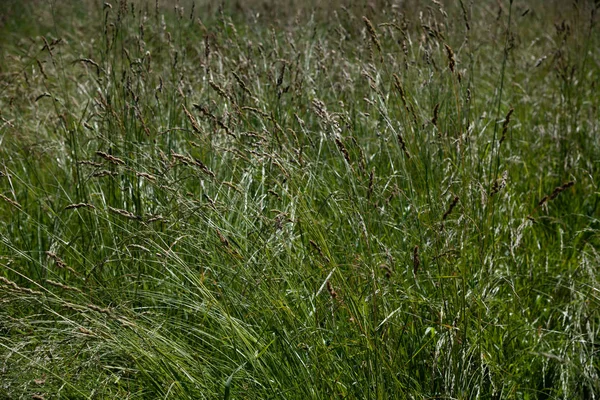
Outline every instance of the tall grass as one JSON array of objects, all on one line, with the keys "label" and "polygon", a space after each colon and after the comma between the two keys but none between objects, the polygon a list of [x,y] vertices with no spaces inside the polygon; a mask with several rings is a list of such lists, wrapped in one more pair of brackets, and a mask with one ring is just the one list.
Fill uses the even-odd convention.
[{"label": "tall grass", "polygon": [[81,2],[6,2],[0,25],[0,398],[254,398],[401,398],[588,399],[600,396],[598,344],[600,324],[598,115],[600,70],[597,4],[590,2],[394,2],[310,4],[249,3]]}]

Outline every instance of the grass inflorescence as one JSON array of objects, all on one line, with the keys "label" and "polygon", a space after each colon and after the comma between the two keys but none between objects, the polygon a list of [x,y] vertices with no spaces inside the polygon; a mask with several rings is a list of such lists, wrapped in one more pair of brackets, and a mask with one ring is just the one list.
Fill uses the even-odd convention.
[{"label": "grass inflorescence", "polygon": [[587,399],[600,397],[600,278],[600,148],[598,119],[600,66],[597,2],[430,1],[306,2],[283,8],[277,1],[221,2],[164,1],[48,2],[8,0],[0,8],[0,398],[262,399],[399,398]]}]

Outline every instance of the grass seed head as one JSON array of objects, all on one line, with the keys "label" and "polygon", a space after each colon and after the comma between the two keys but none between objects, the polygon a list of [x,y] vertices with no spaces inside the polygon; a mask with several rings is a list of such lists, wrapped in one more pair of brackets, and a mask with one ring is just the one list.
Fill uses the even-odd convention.
[{"label": "grass seed head", "polygon": [[371,21],[365,16],[362,17],[362,18],[365,24],[370,37],[373,43],[381,54],[382,51],[382,47],[379,38],[375,29]]},{"label": "grass seed head", "polygon": [[503,121],[502,134],[499,143],[502,144],[506,138],[506,134],[508,130],[508,128],[510,121],[511,116],[514,110],[512,107],[511,107],[506,116],[504,122]]},{"label": "grass seed head", "polygon": [[433,117],[431,121],[433,125],[437,127],[437,125],[439,114],[440,103],[437,103],[434,107],[433,113]]},{"label": "grass seed head", "polygon": [[442,221],[445,221],[450,214],[451,214],[453,210],[456,206],[459,200],[459,198],[458,196],[454,196],[453,200],[446,212],[445,212],[443,216]]},{"label": "grass seed head", "polygon": [[72,204],[68,205],[64,208],[65,210],[74,209],[85,208],[89,208],[93,209],[95,208],[92,204],[88,203],[75,203],[77,204]]},{"label": "grass seed head", "polygon": [[501,178],[499,178],[494,181],[490,195],[493,196],[505,187],[507,182],[508,176],[508,171],[505,170],[502,175]]},{"label": "grass seed head", "polygon": [[416,275],[418,271],[420,265],[419,250],[419,246],[417,245],[415,245],[413,249],[413,273]]},{"label": "grass seed head", "polygon": [[96,151],[96,153],[95,154],[115,165],[125,165],[125,162],[121,159],[111,155],[102,151]]},{"label": "grass seed head", "polygon": [[20,210],[22,207],[17,201],[13,200],[2,194],[0,194],[0,198]]},{"label": "grass seed head", "polygon": [[183,109],[185,114],[193,128],[194,132],[201,134],[201,130],[194,116],[192,116],[188,109],[183,104]]},{"label": "grass seed head", "polygon": [[329,280],[327,282],[327,289],[331,297],[331,298],[336,299],[338,296],[337,292],[334,289],[331,284]]},{"label": "grass seed head", "polygon": [[407,149],[406,144],[403,137],[401,133],[398,133],[397,135],[397,139],[400,145],[402,150],[408,159],[412,158],[411,157]]},{"label": "grass seed head", "polygon": [[9,286],[14,290],[18,292],[25,293],[33,295],[42,295],[42,293],[31,289],[19,286],[18,284],[2,276],[0,276],[0,283],[2,283]]},{"label": "grass seed head", "polygon": [[455,57],[454,53],[452,49],[449,45],[445,44],[444,45],[445,49],[446,49],[448,61],[448,64],[449,68],[453,74],[455,71],[455,63],[456,65]]},{"label": "grass seed head", "polygon": [[382,264],[381,263],[380,268],[385,271],[385,275],[387,279],[390,279],[392,275],[393,272],[391,268],[386,264]]},{"label": "grass seed head", "polygon": [[335,142],[338,148],[343,155],[348,164],[351,165],[351,161],[348,150],[347,149],[345,145],[340,139],[336,137],[335,140]]},{"label": "grass seed head", "polygon": [[48,279],[46,279],[46,283],[53,286],[58,287],[64,290],[78,292],[78,293],[82,293],[82,291],[78,288],[66,285],[59,282]]},{"label": "grass seed head", "polygon": [[221,233],[219,229],[216,229],[216,232],[222,245],[226,247],[230,247],[230,244],[227,238]]}]

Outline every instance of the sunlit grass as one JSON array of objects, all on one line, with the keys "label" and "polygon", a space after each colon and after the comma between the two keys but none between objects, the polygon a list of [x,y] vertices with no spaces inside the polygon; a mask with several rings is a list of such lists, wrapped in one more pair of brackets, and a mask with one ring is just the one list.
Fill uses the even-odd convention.
[{"label": "sunlit grass", "polygon": [[591,2],[472,2],[376,2],[370,7],[329,4],[313,8],[249,3],[241,5],[125,3],[6,3],[0,34],[0,398],[254,398],[498,398],[596,398],[600,391],[598,351],[600,297],[598,121],[600,66],[596,10]]}]

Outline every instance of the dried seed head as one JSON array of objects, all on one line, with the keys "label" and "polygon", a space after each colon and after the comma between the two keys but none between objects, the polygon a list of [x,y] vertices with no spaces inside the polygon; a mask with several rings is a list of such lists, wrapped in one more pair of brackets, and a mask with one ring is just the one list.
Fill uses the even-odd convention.
[{"label": "dried seed head", "polygon": [[126,210],[114,208],[110,206],[108,206],[109,211],[122,216],[129,219],[140,220],[141,220],[141,217],[134,214]]},{"label": "dried seed head", "polygon": [[362,16],[363,20],[365,23],[368,32],[371,39],[373,43],[377,48],[380,53],[382,52],[382,48],[376,31],[373,25],[369,19],[365,16]]},{"label": "dried seed head", "polygon": [[398,91],[406,111],[412,115],[415,126],[419,125],[418,124],[416,114],[413,107],[412,106],[407,100],[405,91],[401,83],[401,79],[395,74],[393,74],[394,80],[394,85]]},{"label": "dried seed head", "polygon": [[162,215],[157,214],[155,215],[150,215],[146,222],[149,223],[155,222],[157,221],[161,221],[165,219]]},{"label": "dried seed head", "polygon": [[329,280],[327,282],[327,289],[331,297],[335,299],[338,295],[337,293],[333,288]]},{"label": "dried seed head", "polygon": [[374,178],[375,168],[373,167],[369,175],[369,180],[367,194],[367,199],[370,199],[371,195],[373,191],[374,183]]},{"label": "dried seed head", "polygon": [[575,182],[574,181],[570,181],[560,186],[555,188],[551,195],[550,194],[549,200],[553,200],[554,199],[562,192],[575,184]]},{"label": "dried seed head", "polygon": [[280,87],[282,85],[285,73],[286,67],[286,62],[282,63],[282,66],[276,81],[276,87]]},{"label": "dried seed head", "polygon": [[408,159],[412,158],[411,157],[406,147],[406,144],[401,133],[397,133],[397,138],[402,150]]},{"label": "dried seed head", "polygon": [[136,172],[136,176],[145,178],[151,181],[156,181],[156,177],[150,174],[143,172]]},{"label": "dried seed head", "polygon": [[69,266],[58,256],[54,253],[50,251],[46,251],[45,253],[47,257],[55,261],[55,265],[59,268],[65,269],[72,273],[73,275],[78,276],[80,275],[74,270],[74,269]]},{"label": "dried seed head", "polygon": [[187,108],[183,104],[183,109],[186,116],[190,122],[194,131],[199,134],[201,134],[201,130],[196,120],[191,114]]},{"label": "dried seed head", "polygon": [[508,171],[505,170],[503,173],[501,178],[495,180],[493,186],[492,185],[492,190],[490,194],[492,196],[497,193],[505,187],[507,182],[508,176]]},{"label": "dried seed head", "polygon": [[205,47],[205,57],[207,64],[210,57],[211,52],[211,48],[210,44],[209,35],[207,35],[204,37]]},{"label": "dried seed head", "polygon": [[106,153],[101,151],[96,151],[96,153],[95,154],[115,165],[124,165],[125,163],[123,160]]},{"label": "dried seed head", "polygon": [[222,97],[227,100],[231,99],[230,98],[229,94],[220,86],[215,82],[213,80],[209,80],[209,85]]},{"label": "dried seed head", "polygon": [[386,264],[382,264],[381,263],[380,268],[385,271],[385,275],[387,279],[390,279],[392,275],[393,272],[391,268]]},{"label": "dried seed head", "polygon": [[242,89],[248,96],[253,97],[252,94],[245,83],[238,74],[237,74],[234,70],[233,75],[236,80],[238,84]]},{"label": "dried seed head", "polygon": [[[83,327],[79,327],[78,329],[80,333],[81,333],[87,336],[96,336],[96,334],[89,330]],[[44,399],[44,398],[40,396],[39,399]]]},{"label": "dried seed head", "polygon": [[78,203],[76,204],[72,204],[68,205],[63,209],[67,210],[71,209],[88,208],[94,209],[95,208],[92,204],[88,203]]},{"label": "dried seed head", "polygon": [[116,176],[119,173],[115,171],[103,170],[99,170],[101,171],[97,171],[92,174],[93,177]]},{"label": "dried seed head", "polygon": [[2,194],[0,194],[0,198],[7,202],[13,206],[19,209],[19,210],[23,208],[22,207],[18,202],[13,200]]},{"label": "dried seed head", "polygon": [[226,247],[230,247],[230,244],[228,240],[222,234],[219,229],[216,229],[216,232],[222,245]]},{"label": "dried seed head", "polygon": [[449,68],[453,74],[455,70],[455,58],[454,53],[452,49],[449,45],[445,44],[444,44],[447,54]]},{"label": "dried seed head", "polygon": [[464,5],[463,0],[460,0],[460,4],[462,11],[463,15],[463,19],[467,30],[470,30],[469,17],[467,10]]},{"label": "dried seed head", "polygon": [[81,293],[83,292],[79,289],[78,288],[66,285],[59,282],[48,279],[46,279],[46,283],[51,285],[57,287],[64,289],[64,290],[73,291]]},{"label": "dried seed head", "polygon": [[330,260],[324,253],[322,249],[314,240],[310,239],[309,242],[311,246],[315,249],[324,260],[328,263],[330,262]]},{"label": "dried seed head", "polygon": [[338,138],[336,136],[335,141],[335,142],[338,148],[343,155],[348,164],[351,166],[351,162],[348,150],[347,149],[343,142]]},{"label": "dried seed head", "polygon": [[92,310],[94,311],[108,315],[112,315],[112,311],[111,310],[107,308],[103,308],[93,304],[88,304],[87,307]]},{"label": "dried seed head", "polygon": [[331,117],[327,110],[326,106],[324,102],[316,98],[312,100],[312,104],[317,114],[322,120],[328,121],[332,118]]},{"label": "dried seed head", "polygon": [[433,117],[431,121],[433,125],[437,127],[437,123],[439,115],[439,113],[440,103],[437,103],[434,107],[433,113]]},{"label": "dried seed head", "polygon": [[502,134],[499,143],[502,144],[506,137],[506,135],[510,121],[511,116],[514,110],[512,107],[511,107],[505,118],[502,129]]},{"label": "dried seed head", "polygon": [[413,250],[413,273],[416,275],[418,271],[420,265],[419,250],[419,246],[417,245],[416,244]]},{"label": "dried seed head", "polygon": [[550,195],[547,195],[542,198],[538,203],[537,208],[538,208],[543,205],[549,201],[554,200],[559,194],[575,184],[575,182],[573,181],[569,181],[560,186],[556,187]]},{"label": "dried seed head", "polygon": [[442,221],[445,221],[449,215],[450,215],[457,204],[459,200],[459,196],[455,196],[447,211],[445,212],[443,216]]},{"label": "dried seed head", "polygon": [[13,290],[24,293],[35,295],[42,295],[42,293],[31,289],[19,286],[18,284],[4,277],[0,276],[0,283],[2,283],[6,285],[11,286]]},{"label": "dried seed head", "polygon": [[404,90],[400,79],[397,74],[394,73],[393,75],[394,79],[394,84],[397,89],[398,90],[401,97],[401,99],[406,106],[406,102]]},{"label": "dried seed head", "polygon": [[270,115],[267,113],[257,108],[248,106],[243,106],[242,105],[241,110],[250,111],[261,116],[266,118],[270,118]]}]

